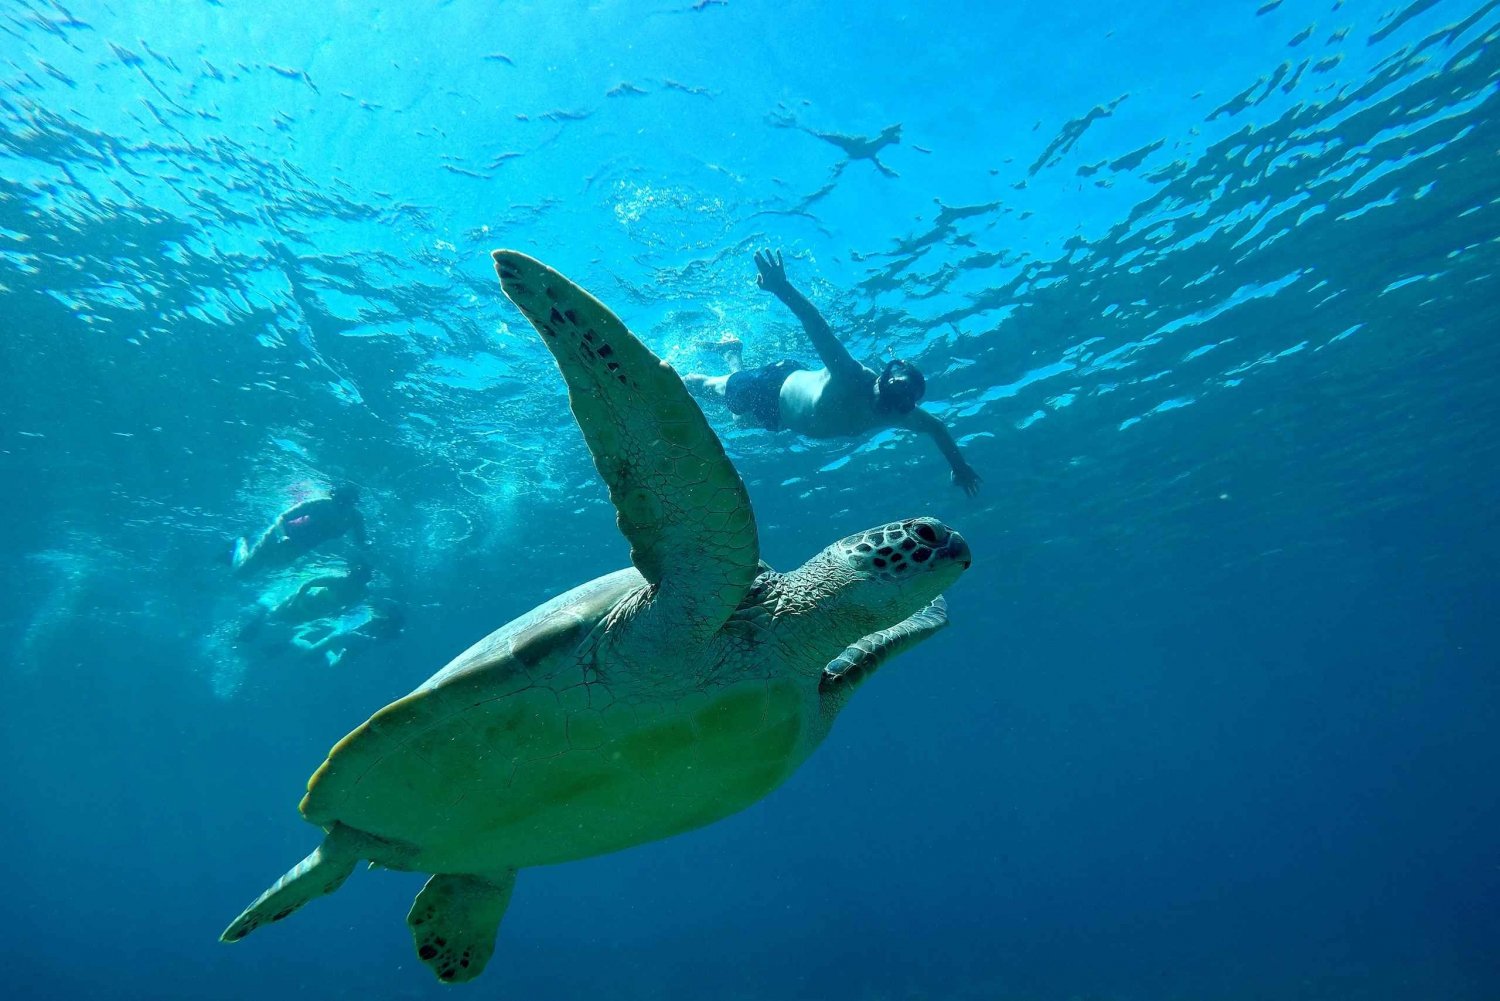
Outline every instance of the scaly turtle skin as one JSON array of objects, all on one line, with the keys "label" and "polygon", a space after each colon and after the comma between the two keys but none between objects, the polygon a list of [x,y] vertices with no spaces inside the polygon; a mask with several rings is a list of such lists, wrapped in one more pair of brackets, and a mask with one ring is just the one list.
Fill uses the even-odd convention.
[{"label": "scaly turtle skin", "polygon": [[608,309],[555,271],[514,251],[493,254],[504,291],[540,333],[567,382],[571,407],[611,497],[634,565],[569,590],[479,641],[410,694],[382,709],[337,744],[309,782],[300,812],[327,833],[320,846],[248,907],[220,937],[232,942],[339,887],[360,860],[391,869],[433,873],[408,914],[418,954],[443,982],[469,981],[485,968],[519,868],[591,857],[687,831],[737,812],[776,789],[821,742],[852,688],[886,658],[947,624],[941,592],[970,565],[969,548],[959,535],[930,517],[893,523],[835,542],[793,573],[779,574],[760,562],[756,526],[745,487],[678,375],[641,344]]}]

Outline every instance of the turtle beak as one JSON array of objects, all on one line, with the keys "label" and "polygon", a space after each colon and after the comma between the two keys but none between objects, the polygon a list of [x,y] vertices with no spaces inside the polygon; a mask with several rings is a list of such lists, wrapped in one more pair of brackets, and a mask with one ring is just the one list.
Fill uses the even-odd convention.
[{"label": "turtle beak", "polygon": [[972,562],[971,551],[965,539],[956,531],[951,531],[948,539],[941,551],[941,555],[960,563],[964,570],[969,569]]},{"label": "turtle beak", "polygon": [[931,555],[941,563],[958,563],[964,571],[970,568],[972,561],[969,545],[960,533],[934,518],[922,517],[901,524],[903,528],[923,547],[931,550]]}]

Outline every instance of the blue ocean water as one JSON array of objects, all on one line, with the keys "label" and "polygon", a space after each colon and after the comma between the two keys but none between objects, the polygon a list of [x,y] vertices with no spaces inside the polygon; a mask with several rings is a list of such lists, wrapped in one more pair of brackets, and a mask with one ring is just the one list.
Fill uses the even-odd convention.
[{"label": "blue ocean water", "polygon": [[[1500,997],[1500,640],[1496,631],[1500,404],[1500,3],[1493,1],[802,5],[755,2],[144,3],[0,3],[0,678],[3,683],[0,992],[8,998],[418,998],[446,993],[541,999],[1491,999]],[[733,334],[752,363],[814,355],[790,314],[754,286],[753,251],[771,246],[860,358],[910,357],[928,375],[928,400],[985,481],[972,501],[952,486],[938,450],[908,435],[819,443],[716,423],[751,492],[768,561],[791,569],[837,537],[896,518],[932,513],[965,532],[977,562],[948,595],[954,624],[864,685],[820,751],[772,797],[715,826],[615,855],[523,873],[488,972],[471,987],[441,987],[415,957],[404,918],[420,876],[360,870],[339,893],[232,947],[215,938],[242,906],[317,842],[295,805],[331,743],[484,634],[563,589],[629,562],[550,357],[499,290],[487,252],[506,245],[540,257],[597,294],[657,353],[684,370],[716,364],[701,342]],[[229,574],[230,545],[293,503],[346,480],[361,485],[379,595],[405,609],[402,635],[330,666],[245,642],[236,630],[262,590]]]}]

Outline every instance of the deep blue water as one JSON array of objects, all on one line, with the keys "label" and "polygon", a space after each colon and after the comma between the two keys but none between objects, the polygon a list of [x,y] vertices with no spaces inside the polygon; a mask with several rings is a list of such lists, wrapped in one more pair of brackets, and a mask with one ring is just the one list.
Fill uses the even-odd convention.
[{"label": "deep blue water", "polygon": [[[2,684],[0,994],[13,998],[500,997],[658,999],[1500,999],[1500,632],[1496,628],[1500,466],[1500,4],[1448,0],[1178,4],[624,3],[5,3],[0,1],[0,672]],[[241,907],[317,842],[295,803],[332,742],[482,635],[555,593],[629,560],[548,355],[498,288],[487,252],[500,245],[540,256],[600,296],[658,353],[683,369],[712,365],[695,344],[730,332],[752,363],[813,353],[789,314],[754,286],[753,250],[783,247],[790,271],[861,358],[911,357],[984,486],[965,499],[926,440],[809,443],[717,423],[754,500],[765,558],[789,570],[838,536],[899,517],[933,513],[965,532],[977,564],[948,594],[954,624],[864,685],[822,749],[775,795],[717,826],[608,857],[523,872],[488,972],[471,987],[442,988],[415,958],[404,919],[419,876],[360,870],[339,893],[231,948],[215,938]],[[382,594],[406,608],[405,633],[334,668],[246,647],[231,634],[258,590],[228,575],[229,543],[337,479],[361,484]],[[899,121],[900,140],[853,162],[819,134],[873,137]]]}]

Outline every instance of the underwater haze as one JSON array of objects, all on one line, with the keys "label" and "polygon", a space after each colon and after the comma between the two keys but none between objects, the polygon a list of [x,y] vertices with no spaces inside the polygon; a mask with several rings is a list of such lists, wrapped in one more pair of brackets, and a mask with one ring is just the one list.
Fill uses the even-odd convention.
[{"label": "underwater haze", "polygon": [[[207,0],[0,0],[0,795],[0,996],[12,999],[498,998],[723,1001],[1482,1001],[1500,998],[1500,447],[1500,3],[1495,0],[1217,0],[1205,3],[771,3],[760,0],[384,3]],[[863,684],[820,750],[772,796],[716,825],[611,855],[522,872],[487,972],[470,986],[441,986],[415,954],[405,917],[422,875],[360,868],[340,892],[233,946],[216,941],[232,917],[320,837],[296,812],[306,781],[338,739],[488,632],[561,591],[630,562],[551,355],[499,287],[489,253],[504,246],[539,258],[593,293],[678,371],[720,370],[709,342],[739,337],[747,364],[817,357],[792,315],[756,286],[753,253],[772,248],[859,360],[910,359],[982,485],[968,498],[929,439],[903,432],[824,442],[744,427],[708,412],[753,499],[764,559],[791,570],[836,538],[892,520],[931,514],[965,534],[975,564],[947,593],[951,625]],[[258,579],[230,573],[233,542],[343,482],[359,486],[375,598],[402,626],[332,662],[250,634],[246,624],[316,572],[340,573],[354,557],[345,538]]]}]

